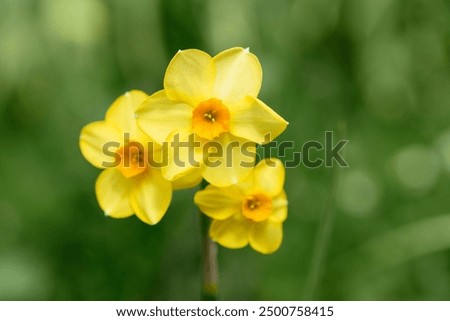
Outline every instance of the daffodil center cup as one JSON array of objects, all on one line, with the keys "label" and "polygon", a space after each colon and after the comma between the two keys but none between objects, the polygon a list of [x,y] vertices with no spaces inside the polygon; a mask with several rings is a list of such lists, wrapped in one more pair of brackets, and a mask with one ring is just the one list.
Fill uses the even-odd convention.
[{"label": "daffodil center cup", "polygon": [[147,170],[148,166],[148,156],[146,151],[142,144],[131,142],[126,145],[119,148],[116,154],[116,159],[118,166],[118,168],[125,177],[128,178],[133,177],[142,173]]},{"label": "daffodil center cup", "polygon": [[193,110],[192,119],[192,127],[194,132],[201,137],[210,140],[229,130],[230,124],[230,114],[228,109],[222,102],[222,101],[215,98],[211,98],[202,102]]},{"label": "daffodil center cup", "polygon": [[245,217],[252,220],[256,222],[264,221],[269,217],[272,212],[272,198],[266,195],[261,193],[262,194],[256,194],[249,196],[243,201],[242,208],[242,212]]}]

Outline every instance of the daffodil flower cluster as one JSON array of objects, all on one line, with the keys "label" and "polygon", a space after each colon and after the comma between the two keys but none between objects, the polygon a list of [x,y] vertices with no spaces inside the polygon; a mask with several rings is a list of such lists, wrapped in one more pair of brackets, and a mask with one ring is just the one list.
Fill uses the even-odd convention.
[{"label": "daffodil flower cluster", "polygon": [[[286,128],[287,122],[257,97],[262,84],[262,68],[256,56],[244,48],[230,48],[213,57],[202,51],[194,49],[179,51],[168,65],[164,79],[164,89],[149,96],[142,91],[134,90],[126,93],[118,98],[107,111],[104,120],[91,123],[82,129],[80,137],[80,148],[83,155],[91,164],[103,170],[96,182],[96,195],[100,206],[108,217],[125,218],[134,214],[145,223],[153,225],[160,221],[169,207],[173,189],[194,187],[203,179],[211,184],[196,194],[194,200],[204,214],[212,218],[209,234],[213,240],[228,248],[241,248],[248,244],[259,253],[271,253],[278,249],[282,241],[282,224],[287,216],[287,198],[283,189],[285,172],[282,163],[276,159],[265,159],[253,167],[241,165],[245,163],[255,163],[256,144],[268,143],[267,138],[274,139]],[[152,166],[148,159],[167,159],[164,166]],[[184,143],[184,150],[163,149],[180,141]],[[245,145],[254,153],[243,153],[241,148],[231,148]],[[117,142],[110,149],[105,154],[105,146],[112,142]],[[110,152],[114,153],[114,166],[107,166],[111,160]],[[217,146],[221,147],[226,153],[217,153]],[[216,162],[210,167],[211,158]]]}]

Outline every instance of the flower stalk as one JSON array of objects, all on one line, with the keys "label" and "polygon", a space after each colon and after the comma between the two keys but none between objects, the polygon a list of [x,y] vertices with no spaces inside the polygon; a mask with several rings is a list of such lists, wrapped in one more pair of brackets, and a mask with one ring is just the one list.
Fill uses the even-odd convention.
[{"label": "flower stalk", "polygon": [[218,284],[218,266],[217,255],[218,251],[217,244],[209,238],[208,232],[210,223],[210,219],[201,213],[202,237],[202,300],[208,300],[210,301],[217,300]]},{"label": "flower stalk", "polygon": [[[202,274],[201,278],[202,280],[201,299],[207,301],[212,301],[217,300],[218,284],[218,262],[217,258],[218,250],[217,244],[209,237],[209,228],[211,223],[211,219],[199,211],[201,228],[202,258],[201,265],[202,263]],[[207,186],[207,182],[203,180],[201,185],[202,189]]]}]

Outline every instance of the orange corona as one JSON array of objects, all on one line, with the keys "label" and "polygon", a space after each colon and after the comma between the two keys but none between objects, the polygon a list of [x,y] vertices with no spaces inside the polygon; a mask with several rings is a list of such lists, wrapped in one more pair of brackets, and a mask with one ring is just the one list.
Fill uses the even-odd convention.
[{"label": "orange corona", "polygon": [[128,144],[119,148],[116,155],[116,158],[118,162],[118,168],[125,177],[128,178],[136,176],[146,171],[147,167],[148,156],[146,151],[141,144],[136,144],[132,142]]},{"label": "orange corona", "polygon": [[199,136],[203,138],[211,140],[212,139],[219,136],[221,134],[229,131],[230,123],[230,114],[228,109],[220,100],[213,98],[207,100],[202,102],[193,110],[192,121],[193,131]]},{"label": "orange corona", "polygon": [[261,194],[257,194],[247,197],[244,201],[242,207],[242,212],[245,217],[252,220],[256,222],[264,221],[271,215],[272,211],[272,198],[264,194],[260,193]]}]

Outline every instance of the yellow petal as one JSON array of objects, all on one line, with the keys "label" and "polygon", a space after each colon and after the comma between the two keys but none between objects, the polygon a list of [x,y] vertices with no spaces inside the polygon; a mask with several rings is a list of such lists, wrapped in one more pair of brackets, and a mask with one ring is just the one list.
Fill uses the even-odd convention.
[{"label": "yellow petal", "polygon": [[170,100],[187,103],[192,106],[196,106],[202,101],[212,97],[212,90],[215,74],[214,64],[211,57],[206,53],[202,51],[193,49],[178,51],[169,64],[167,68],[164,80],[164,88]]},{"label": "yellow petal", "polygon": [[215,220],[211,223],[209,234],[211,239],[215,241],[221,245],[228,248],[235,249],[244,247],[248,244],[249,232],[250,226],[248,221],[242,215],[238,214],[230,217],[224,220]]},{"label": "yellow petal", "polygon": [[133,90],[126,93],[115,100],[106,113],[105,120],[115,125],[122,133],[126,133],[130,135],[130,139],[136,141],[145,141],[145,137],[142,137],[143,134],[137,125],[135,117],[135,113],[137,109],[140,105],[148,96],[147,94],[141,91]]},{"label": "yellow petal", "polygon": [[272,209],[273,211],[271,215],[268,219],[273,222],[280,222],[280,223],[286,220],[288,212],[288,203],[286,194],[283,190],[280,194],[273,198]]},{"label": "yellow petal", "polygon": [[216,98],[223,99],[225,102],[230,103],[241,101],[245,96],[249,95],[255,97],[258,95],[262,81],[262,71],[261,66],[257,58],[254,54],[250,53],[248,49],[238,48],[231,48],[220,53],[213,58],[217,71],[214,89],[214,94]]},{"label": "yellow petal", "polygon": [[153,225],[158,223],[162,218],[166,212],[170,204],[172,195],[172,190],[170,182],[164,179],[159,170],[151,170],[144,175],[132,190],[131,197],[131,204],[137,217],[147,224]]},{"label": "yellow petal", "polygon": [[217,156],[205,158],[203,176],[208,182],[216,186],[223,187],[235,184],[244,179],[250,174],[253,168],[256,154],[256,149],[255,144],[244,139],[232,135],[228,133],[222,133],[216,141],[219,143],[220,151]]},{"label": "yellow petal", "polygon": [[187,175],[197,175],[192,172],[196,171],[200,173],[202,170],[202,161],[203,157],[202,150],[202,145],[204,141],[191,133],[183,131],[177,131],[168,136],[167,148],[163,147],[163,161],[164,163],[161,169],[163,176],[168,180],[173,181]]},{"label": "yellow petal", "polygon": [[245,138],[258,143],[267,143],[274,139],[284,131],[288,124],[285,120],[259,99],[248,96],[241,103],[229,107],[231,115],[230,132],[236,136]]},{"label": "yellow petal", "polygon": [[122,139],[121,135],[117,128],[104,121],[98,121],[89,124],[84,127],[83,128],[80,135],[80,139],[79,143],[82,154],[92,165],[99,168],[112,167],[115,163],[115,153],[119,147]]},{"label": "yellow petal", "polygon": [[175,190],[182,189],[191,188],[198,185],[202,180],[202,176],[200,171],[192,171],[186,175],[179,178],[171,182],[172,184],[172,188]]},{"label": "yellow petal", "polygon": [[283,189],[285,178],[285,169],[282,162],[278,159],[274,158],[268,158],[260,161],[252,173],[253,177],[253,182],[254,188],[265,193],[270,196],[275,196],[279,194]]},{"label": "yellow petal", "polygon": [[240,213],[244,196],[240,190],[233,186],[225,188],[219,188],[209,184],[204,190],[199,191],[195,194],[194,201],[203,213],[212,218],[218,220],[222,220],[227,218],[234,214]]},{"label": "yellow petal", "polygon": [[117,218],[123,218],[131,216],[133,212],[129,199],[129,196],[133,185],[133,181],[124,177],[119,170],[111,168],[103,171],[102,172],[97,179],[95,187],[97,199],[101,208],[105,213],[105,215]]},{"label": "yellow petal", "polygon": [[160,144],[166,141],[169,135],[176,130],[189,130],[192,126],[192,107],[184,103],[175,102],[168,99],[164,90],[162,90],[152,95],[142,103],[136,113],[138,125],[146,134]]},{"label": "yellow petal", "polygon": [[280,246],[282,242],[283,234],[282,223],[272,222],[268,220],[258,223],[253,223],[250,232],[249,241],[252,248],[257,251],[264,254],[268,254],[272,253],[277,250]]}]

